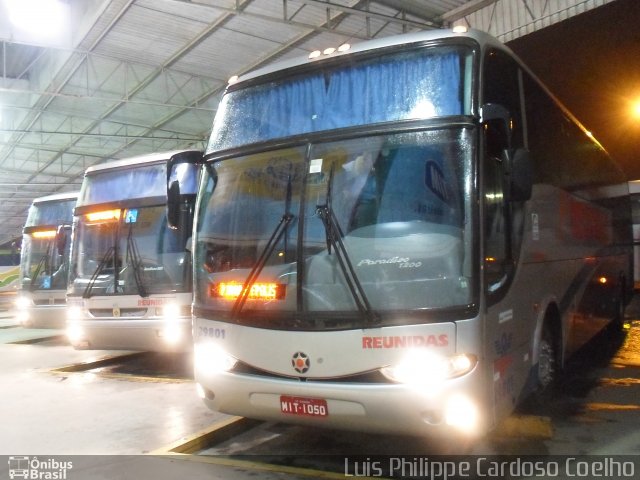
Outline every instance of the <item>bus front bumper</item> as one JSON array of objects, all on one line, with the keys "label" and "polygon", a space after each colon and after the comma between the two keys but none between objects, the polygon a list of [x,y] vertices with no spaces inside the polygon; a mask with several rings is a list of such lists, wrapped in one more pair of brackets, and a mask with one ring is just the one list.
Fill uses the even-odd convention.
[{"label": "bus front bumper", "polygon": [[320,381],[316,382],[224,372],[209,373],[196,368],[195,375],[199,393],[205,403],[210,409],[229,414],[264,420],[348,430],[396,434],[455,438],[462,437],[476,437],[486,432],[492,420],[483,400],[479,368],[462,377],[448,380],[436,389],[411,387],[406,385],[385,383],[377,384]]},{"label": "bus front bumper", "polygon": [[15,316],[16,320],[25,328],[52,329],[64,329],[66,317],[66,305],[36,305],[25,308],[16,309]]},{"label": "bus front bumper", "polygon": [[92,319],[67,320],[67,336],[74,349],[102,349],[170,352],[192,351],[192,330],[190,317],[178,317],[168,321],[164,318],[152,319],[124,319],[120,318],[96,320]]}]

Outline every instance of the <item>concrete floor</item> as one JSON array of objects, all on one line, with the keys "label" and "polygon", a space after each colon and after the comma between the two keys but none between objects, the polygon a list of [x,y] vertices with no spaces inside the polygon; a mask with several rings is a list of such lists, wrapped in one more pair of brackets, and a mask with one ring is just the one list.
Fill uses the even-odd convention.
[{"label": "concrete floor", "polygon": [[[74,465],[65,478],[74,479],[154,478],[159,480],[178,478],[243,479],[287,480],[308,477],[295,473],[261,470],[259,466],[244,468],[195,455],[158,456],[157,452],[228,420],[228,416],[209,411],[198,398],[192,381],[172,381],[150,382],[132,378],[108,377],[92,372],[52,373],[55,368],[129,353],[112,351],[76,351],[64,342],[61,331],[24,329],[16,326],[10,314],[0,311],[0,480],[9,478],[8,456],[38,456],[39,460],[71,461]],[[601,408],[596,412],[589,410],[578,418],[554,418],[555,434],[553,439],[536,442],[534,450],[543,454],[637,454],[639,446],[637,411],[637,388],[640,328],[634,328],[611,366],[597,368],[594,374],[607,378],[584,399]],[[640,296],[636,296],[626,312],[632,319],[640,319]],[[14,343],[46,336],[59,337],[50,341],[27,344]],[[624,388],[615,380],[619,377],[626,380]],[[321,478],[338,478],[326,474]],[[288,453],[296,451],[286,447]]]},{"label": "concrete floor", "polygon": [[[257,478],[255,471],[224,465],[189,461],[189,456],[168,456],[144,455],[181,441],[230,417],[208,410],[197,395],[192,381],[168,381],[156,382],[118,378],[106,378],[97,373],[79,372],[64,374],[50,372],[56,368],[127,353],[112,351],[76,351],[63,340],[62,331],[27,329],[19,327],[8,312],[0,310],[0,480],[9,478],[9,458],[17,456],[26,456],[41,462],[53,459],[58,462],[70,461],[72,465],[64,478],[73,479],[153,478],[158,479],[191,478],[228,479],[290,479],[296,476],[275,472],[263,472]],[[28,344],[15,344],[51,335],[53,340]]]}]

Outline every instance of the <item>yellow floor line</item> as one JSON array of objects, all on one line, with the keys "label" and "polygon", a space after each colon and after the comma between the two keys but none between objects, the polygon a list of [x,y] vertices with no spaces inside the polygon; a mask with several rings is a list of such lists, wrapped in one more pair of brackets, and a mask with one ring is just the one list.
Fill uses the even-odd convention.
[{"label": "yellow floor line", "polygon": [[204,449],[216,443],[220,443],[230,438],[246,431],[260,424],[262,422],[242,417],[233,417],[216,423],[190,436],[181,439],[167,446],[165,446],[151,452],[152,455],[157,455],[177,453],[184,454],[191,454]]},{"label": "yellow floor line", "polygon": [[[345,479],[345,473],[332,472],[317,470],[309,468],[280,465],[258,462],[221,457],[176,454],[174,455],[159,455],[174,459],[219,465],[237,468],[274,473],[284,473],[299,476],[327,479]],[[371,479],[372,477],[359,476],[358,478]],[[380,479],[384,477],[374,477]]]},{"label": "yellow floor line", "polygon": [[514,414],[506,418],[491,434],[492,437],[505,437],[512,438],[517,437],[524,438],[547,439],[551,439],[554,433],[554,429],[550,418],[548,417],[529,415],[516,415]]}]

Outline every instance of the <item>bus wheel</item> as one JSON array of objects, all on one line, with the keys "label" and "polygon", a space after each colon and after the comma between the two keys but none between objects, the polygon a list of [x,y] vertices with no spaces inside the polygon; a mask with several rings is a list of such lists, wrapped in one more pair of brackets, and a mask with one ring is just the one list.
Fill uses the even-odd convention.
[{"label": "bus wheel", "polygon": [[547,401],[552,397],[558,373],[558,354],[552,331],[547,324],[545,325],[543,331],[539,347],[537,375],[537,387],[535,393],[536,401],[541,404]]}]

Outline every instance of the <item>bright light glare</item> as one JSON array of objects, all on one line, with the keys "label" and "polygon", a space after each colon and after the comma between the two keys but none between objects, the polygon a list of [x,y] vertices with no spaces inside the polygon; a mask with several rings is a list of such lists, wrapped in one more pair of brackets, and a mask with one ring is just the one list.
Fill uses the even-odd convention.
[{"label": "bright light glare", "polygon": [[456,377],[467,373],[473,369],[477,361],[476,356],[463,354],[446,357],[426,349],[415,349],[408,352],[406,356],[399,362],[395,365],[383,368],[381,372],[391,380],[400,383],[423,386],[427,385],[433,387],[442,384],[446,379]]},{"label": "bright light glare", "polygon": [[162,307],[162,316],[166,319],[170,320],[174,320],[178,319],[181,315],[180,308],[178,304],[172,303],[168,303]]},{"label": "bright light glare", "polygon": [[93,212],[86,214],[87,220],[91,222],[105,221],[114,220],[119,220],[120,216],[120,209],[109,210],[103,211]]},{"label": "bright light glare", "polygon": [[633,116],[637,119],[640,119],[640,99],[639,99],[635,101],[632,106],[632,112]]},{"label": "bright light glare", "polygon": [[69,341],[73,344],[78,343],[83,338],[84,334],[84,330],[79,324],[74,322],[67,325],[66,331],[66,335]]},{"label": "bright light glare", "polygon": [[194,346],[194,362],[195,368],[209,374],[214,374],[228,371],[234,367],[237,362],[237,360],[229,355],[222,348],[215,344],[211,343],[199,343]]},{"label": "bright light glare", "polygon": [[23,296],[18,296],[15,300],[14,304],[17,309],[21,310],[28,309],[32,304],[31,300],[27,297]]},{"label": "bright light glare", "polygon": [[10,22],[16,27],[25,31],[47,36],[57,33],[65,22],[65,6],[57,0],[5,0],[5,2]]},{"label": "bright light glare", "polygon": [[55,230],[47,230],[45,231],[36,231],[32,232],[32,236],[35,238],[40,239],[48,239],[53,238],[57,235]]},{"label": "bright light glare", "polygon": [[383,373],[388,375],[396,382],[415,385],[435,385],[440,384],[446,379],[448,370],[447,362],[445,358],[428,350],[420,350],[416,349],[408,352],[404,359],[395,366],[383,369]]},{"label": "bright light glare", "polygon": [[175,345],[175,344],[179,343],[182,338],[182,331],[179,325],[172,322],[166,322],[163,328],[162,333],[162,337],[167,344]]},{"label": "bright light glare", "polygon": [[430,101],[426,100],[421,100],[414,106],[409,114],[410,118],[431,118],[437,115],[436,110],[434,106]]},{"label": "bright light glare", "polygon": [[467,433],[473,433],[478,427],[479,414],[477,406],[467,397],[463,395],[454,395],[448,399],[445,411],[445,420],[446,424]]}]

